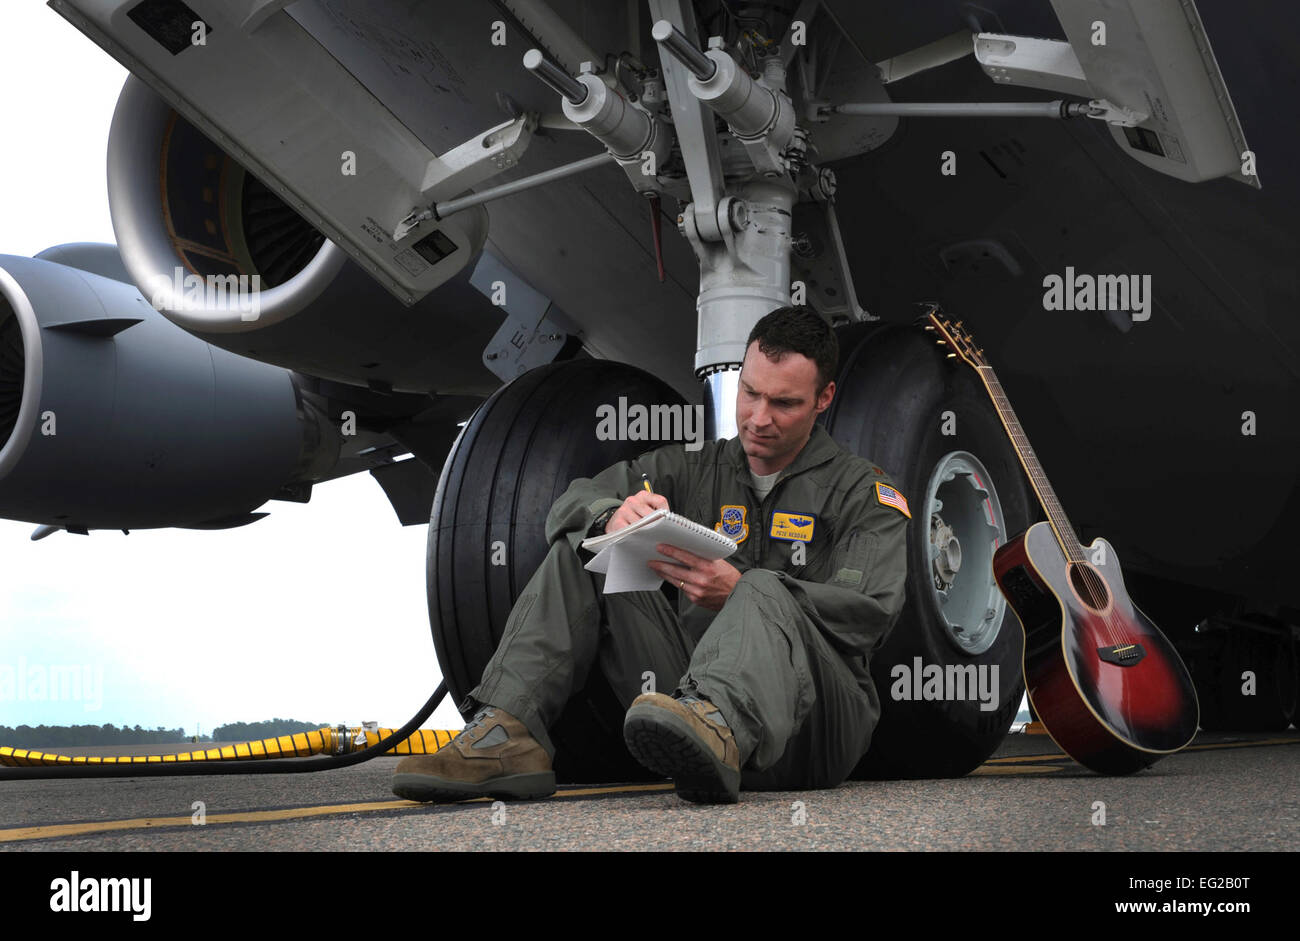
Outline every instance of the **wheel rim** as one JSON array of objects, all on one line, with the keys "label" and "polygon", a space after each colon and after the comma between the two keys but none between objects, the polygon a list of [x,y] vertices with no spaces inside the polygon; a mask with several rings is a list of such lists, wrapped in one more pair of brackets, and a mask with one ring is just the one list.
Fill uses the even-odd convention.
[{"label": "wheel rim", "polygon": [[972,453],[954,450],[939,460],[929,478],[922,517],[929,527],[927,547],[927,574],[933,603],[946,628],[944,634],[958,651],[975,656],[989,649],[997,639],[1007,604],[993,579],[992,553],[1006,541],[1005,519],[991,475]]}]

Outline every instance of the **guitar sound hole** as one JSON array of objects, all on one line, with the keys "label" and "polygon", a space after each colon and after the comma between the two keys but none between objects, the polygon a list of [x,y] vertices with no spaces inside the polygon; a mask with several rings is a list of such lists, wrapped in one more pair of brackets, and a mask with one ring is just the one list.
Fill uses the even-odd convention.
[{"label": "guitar sound hole", "polygon": [[1088,607],[1098,611],[1104,610],[1110,602],[1110,595],[1103,578],[1100,573],[1089,565],[1076,563],[1070,566],[1070,580],[1077,597]]}]

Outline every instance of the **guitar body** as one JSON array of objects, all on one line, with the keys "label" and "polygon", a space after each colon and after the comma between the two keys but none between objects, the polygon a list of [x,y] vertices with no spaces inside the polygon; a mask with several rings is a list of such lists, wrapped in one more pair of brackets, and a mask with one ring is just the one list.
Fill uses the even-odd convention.
[{"label": "guitar body", "polygon": [[1076,761],[1099,773],[1122,774],[1136,771],[1189,744],[1198,729],[1199,708],[1191,678],[1177,651],[1128,597],[1114,548],[1102,538],[1081,547],[991,366],[962,325],[948,323],[934,307],[925,318],[925,327],[980,375],[1049,521],[1039,522],[995,551],[992,566],[997,584],[1017,614],[1025,632],[1024,671],[1029,698],[1054,741]]},{"label": "guitar body", "polygon": [[1104,775],[1137,771],[1190,743],[1198,728],[1199,710],[1192,681],[1178,653],[1154,624],[1128,598],[1115,550],[1102,538],[1085,548],[1084,562],[1068,561],[1049,522],[1039,522],[997,550],[992,564],[997,583],[1018,616],[1025,632],[1024,669],[1029,698],[1054,741],[1074,760]]}]

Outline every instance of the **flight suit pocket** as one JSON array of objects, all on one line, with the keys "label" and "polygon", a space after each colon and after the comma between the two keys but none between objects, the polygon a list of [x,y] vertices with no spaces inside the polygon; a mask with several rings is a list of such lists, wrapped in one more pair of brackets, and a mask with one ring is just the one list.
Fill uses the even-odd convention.
[{"label": "flight suit pocket", "polygon": [[836,560],[836,566],[830,584],[856,589],[861,587],[873,561],[877,546],[878,539],[875,533],[865,533],[855,529],[850,535],[842,557]]},{"label": "flight suit pocket", "polygon": [[[511,646],[519,635],[520,625],[524,623],[538,597],[536,591],[520,596],[511,612],[503,631],[503,636],[480,681],[485,687],[491,681],[496,681],[503,670],[501,665],[508,658]],[[544,662],[543,667],[548,666]]]}]

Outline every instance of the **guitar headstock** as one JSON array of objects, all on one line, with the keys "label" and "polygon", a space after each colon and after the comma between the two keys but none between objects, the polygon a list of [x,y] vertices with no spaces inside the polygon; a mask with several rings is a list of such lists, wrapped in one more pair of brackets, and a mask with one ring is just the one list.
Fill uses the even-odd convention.
[{"label": "guitar headstock", "polygon": [[990,367],[983,350],[977,346],[972,336],[962,328],[962,321],[953,322],[942,316],[937,307],[930,310],[922,320],[926,321],[924,329],[935,335],[937,344],[950,348],[949,358],[959,357],[973,368]]}]

